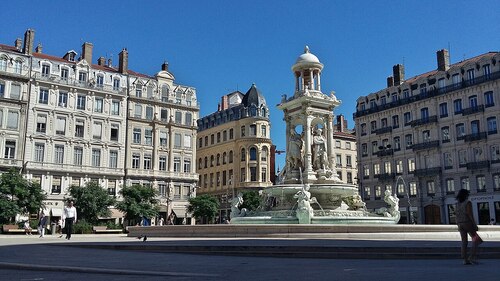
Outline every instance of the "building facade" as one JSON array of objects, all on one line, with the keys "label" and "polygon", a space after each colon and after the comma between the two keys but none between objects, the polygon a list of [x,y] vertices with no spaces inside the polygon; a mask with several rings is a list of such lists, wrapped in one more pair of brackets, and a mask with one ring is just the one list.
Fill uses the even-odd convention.
[{"label": "building facade", "polygon": [[500,219],[500,138],[497,127],[497,120],[500,107],[500,54],[496,52],[489,52],[451,65],[448,50],[439,50],[437,54],[437,69],[408,79],[404,78],[404,66],[398,65],[393,66],[393,76],[387,78],[387,88],[363,97],[358,98],[355,118],[358,148],[358,175],[360,190],[369,209],[385,206],[383,199],[384,190],[389,189],[400,198],[401,223],[454,224],[455,195],[461,188],[470,189],[474,215],[480,224],[487,224],[491,218]]},{"label": "building facade", "polygon": [[[128,52],[125,48],[120,52],[118,66],[113,66],[112,61],[100,56],[95,65],[92,60],[93,44],[83,43],[80,57],[73,49],[60,57],[44,54],[40,44],[33,50],[34,30],[25,32],[24,47],[18,38],[14,47],[0,45],[0,86],[5,94],[1,101],[4,105],[0,109],[5,120],[6,137],[1,140],[4,147],[2,163],[17,163],[27,179],[39,182],[47,194],[46,207],[53,220],[61,216],[64,198],[68,196],[69,186],[82,185],[90,181],[98,182],[111,195],[120,199],[119,192],[123,186],[137,183],[150,185],[159,191],[164,216],[176,208],[177,218],[181,220],[186,216],[187,195],[195,193],[194,187],[198,179],[192,167],[174,172],[174,138],[167,137],[183,130],[191,137],[193,143],[178,153],[194,158],[195,121],[199,110],[195,90],[191,87],[182,86],[174,84],[174,76],[165,68],[153,77],[128,70]],[[191,114],[189,124],[167,124],[161,118],[164,109],[173,114],[175,108],[182,108]],[[112,208],[112,218],[121,223],[122,214]],[[181,102],[175,100],[175,95],[180,91]],[[140,90],[145,92],[145,96],[138,96]],[[165,96],[164,89],[171,89]],[[136,130],[140,130],[137,141]],[[139,151],[139,159],[134,158]],[[5,60],[7,66],[2,68]],[[182,188],[177,188],[180,182]]]},{"label": "building facade", "polygon": [[272,177],[270,173],[274,173],[271,159],[272,143],[270,137],[269,109],[263,96],[254,84],[245,94],[236,91],[222,97],[222,101],[217,112],[213,113],[198,120],[197,158],[197,172],[200,176],[198,194],[209,194],[217,197],[221,203],[219,219],[229,218],[230,212],[229,201],[239,192],[249,190],[260,190],[272,185]]},{"label": "building facade", "polygon": [[357,184],[356,177],[357,179],[357,163],[356,136],[353,130],[349,130],[347,121],[343,115],[338,115],[336,118],[337,122],[334,126],[334,130],[333,134],[335,149],[335,160],[338,177],[342,181],[351,184]]}]

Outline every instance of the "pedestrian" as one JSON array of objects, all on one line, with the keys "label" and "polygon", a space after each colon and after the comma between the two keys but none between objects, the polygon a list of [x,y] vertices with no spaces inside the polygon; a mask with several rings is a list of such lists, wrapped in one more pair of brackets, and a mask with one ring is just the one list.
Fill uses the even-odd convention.
[{"label": "pedestrian", "polygon": [[66,239],[69,240],[71,239],[72,229],[74,223],[76,223],[77,219],[77,211],[75,207],[73,205],[73,201],[70,200],[65,208],[64,208],[63,212],[63,216],[66,232]]},{"label": "pedestrian", "polygon": [[23,229],[24,228],[26,236],[27,235],[32,235],[32,229],[30,225],[29,220],[26,220],[24,223]]},{"label": "pedestrian", "polygon": [[[472,203],[468,199],[469,195],[469,191],[465,189],[461,189],[458,193],[456,197],[457,200],[455,216],[456,214],[456,221],[461,237],[462,244],[461,245],[461,256],[463,259],[463,264],[467,265],[476,263],[477,255],[477,247],[483,242],[477,233],[478,227],[474,219],[472,211]],[[467,234],[471,235],[472,241],[471,253],[468,257],[467,255],[468,239]]]},{"label": "pedestrian", "polygon": [[489,223],[489,225],[496,225],[495,219],[493,218],[492,218]]},{"label": "pedestrian", "polygon": [[40,235],[39,238],[44,238],[45,230],[47,223],[47,218],[44,213],[43,210],[40,214],[38,225],[38,228],[37,228]]},{"label": "pedestrian", "polygon": [[163,216],[162,218],[161,216],[158,222],[158,225],[161,226],[163,226],[164,222]]}]

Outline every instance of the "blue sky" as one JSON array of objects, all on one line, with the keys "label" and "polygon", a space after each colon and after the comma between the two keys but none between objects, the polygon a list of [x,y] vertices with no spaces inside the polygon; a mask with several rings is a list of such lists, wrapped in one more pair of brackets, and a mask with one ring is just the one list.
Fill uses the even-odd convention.
[{"label": "blue sky", "polygon": [[[200,116],[215,112],[221,96],[233,90],[246,92],[254,82],[264,95],[271,109],[272,139],[279,149],[285,149],[283,114],[276,107],[282,94],[293,95],[294,81],[291,68],[306,44],[325,66],[322,73],[322,88],[326,94],[333,90],[343,103],[334,113],[347,116],[350,128],[354,126],[352,119],[357,98],[386,87],[386,77],[392,74],[392,65],[404,62],[407,78],[436,68],[435,51],[449,47],[452,63],[490,51],[498,51],[500,44],[500,1],[434,1],[430,0],[412,1],[370,1],[267,1],[263,0],[249,1],[163,1],[159,0],[141,1],[59,1],[26,1],[2,2],[0,43],[11,44],[29,28],[36,29],[35,43],[42,43],[44,53],[61,56],[71,48],[80,53],[82,42],[92,42],[94,46],[93,58],[95,62],[99,56],[111,57],[116,64],[119,51],[125,47],[129,50],[129,67],[135,71],[152,75],[159,71],[162,63],[166,60],[178,83],[195,87],[200,104]],[[283,155],[277,160],[282,167]]]}]

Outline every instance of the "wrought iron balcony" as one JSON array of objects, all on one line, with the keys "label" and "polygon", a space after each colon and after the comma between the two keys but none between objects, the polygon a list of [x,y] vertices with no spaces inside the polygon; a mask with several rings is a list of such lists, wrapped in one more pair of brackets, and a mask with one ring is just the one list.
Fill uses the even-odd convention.
[{"label": "wrought iron balcony", "polygon": [[492,80],[500,78],[500,71],[498,71],[493,73],[479,77],[470,80],[440,88],[435,88],[429,90],[425,93],[398,100],[384,105],[385,106],[377,106],[377,105],[372,108],[363,110],[356,111],[353,115],[354,118],[365,116],[369,114],[379,112],[388,109],[393,108],[411,103],[415,101],[430,98],[441,95],[461,89],[463,89],[486,82]]},{"label": "wrought iron balcony", "polygon": [[421,143],[417,144],[413,144],[412,146],[412,150],[415,151],[427,149],[435,148],[439,147],[439,140],[434,140],[436,141],[428,141]]},{"label": "wrought iron balcony", "polygon": [[415,127],[437,122],[437,116],[435,115],[433,116],[427,117],[415,120],[410,122],[410,125],[413,127]]},{"label": "wrought iron balcony", "polygon": [[475,106],[467,108],[462,110],[462,115],[464,116],[480,112],[484,112],[485,107],[483,106],[485,105],[477,105],[479,106]]},{"label": "wrought iron balcony", "polygon": [[377,178],[382,181],[387,180],[394,180],[395,178],[395,173],[384,173],[382,174],[374,175],[374,178]]},{"label": "wrought iron balcony", "polygon": [[467,170],[472,170],[488,168],[490,167],[490,161],[486,160],[485,161],[481,161],[473,162],[466,163],[466,166]]},{"label": "wrought iron balcony", "polygon": [[414,171],[414,175],[417,176],[421,177],[424,176],[433,176],[441,174],[442,168],[440,167],[434,167],[432,168],[417,169]]},{"label": "wrought iron balcony", "polygon": [[477,133],[466,135],[464,137],[465,142],[469,142],[482,140],[486,140],[487,138],[487,133],[485,132],[479,132],[481,133]]},{"label": "wrought iron balcony", "polygon": [[381,134],[385,133],[392,132],[392,129],[394,129],[390,126],[386,127],[385,127],[375,130],[375,134]]},{"label": "wrought iron balcony", "polygon": [[376,155],[379,157],[393,155],[393,149],[383,149],[385,150],[380,150],[376,152]]}]

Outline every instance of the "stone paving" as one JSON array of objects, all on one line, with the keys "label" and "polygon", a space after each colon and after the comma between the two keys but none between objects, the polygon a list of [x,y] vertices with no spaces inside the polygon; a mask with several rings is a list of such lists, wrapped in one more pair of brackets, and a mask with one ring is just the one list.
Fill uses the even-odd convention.
[{"label": "stone paving", "polygon": [[[498,270],[499,259],[482,259],[478,265],[464,266],[459,258],[439,259],[349,259],[270,257],[262,256],[237,256],[213,255],[208,252],[202,255],[164,252],[132,251],[81,247],[87,245],[127,245],[146,248],[150,245],[164,245],[187,244],[213,246],[242,244],[258,246],[274,245],[289,246],[303,245],[308,246],[327,245],[340,245],[362,248],[375,243],[379,246],[393,247],[399,243],[434,246],[444,243],[444,247],[459,245],[459,242],[453,239],[437,241],[425,240],[420,241],[390,240],[382,240],[372,235],[375,240],[340,239],[311,239],[307,238],[283,239],[192,239],[151,238],[145,242],[122,235],[74,235],[71,241],[49,236],[41,240],[37,236],[11,235],[0,235],[0,280],[139,280],[217,280],[389,280],[437,280],[441,279],[466,280],[500,280]],[[484,247],[498,247],[500,240],[485,241]]]}]

